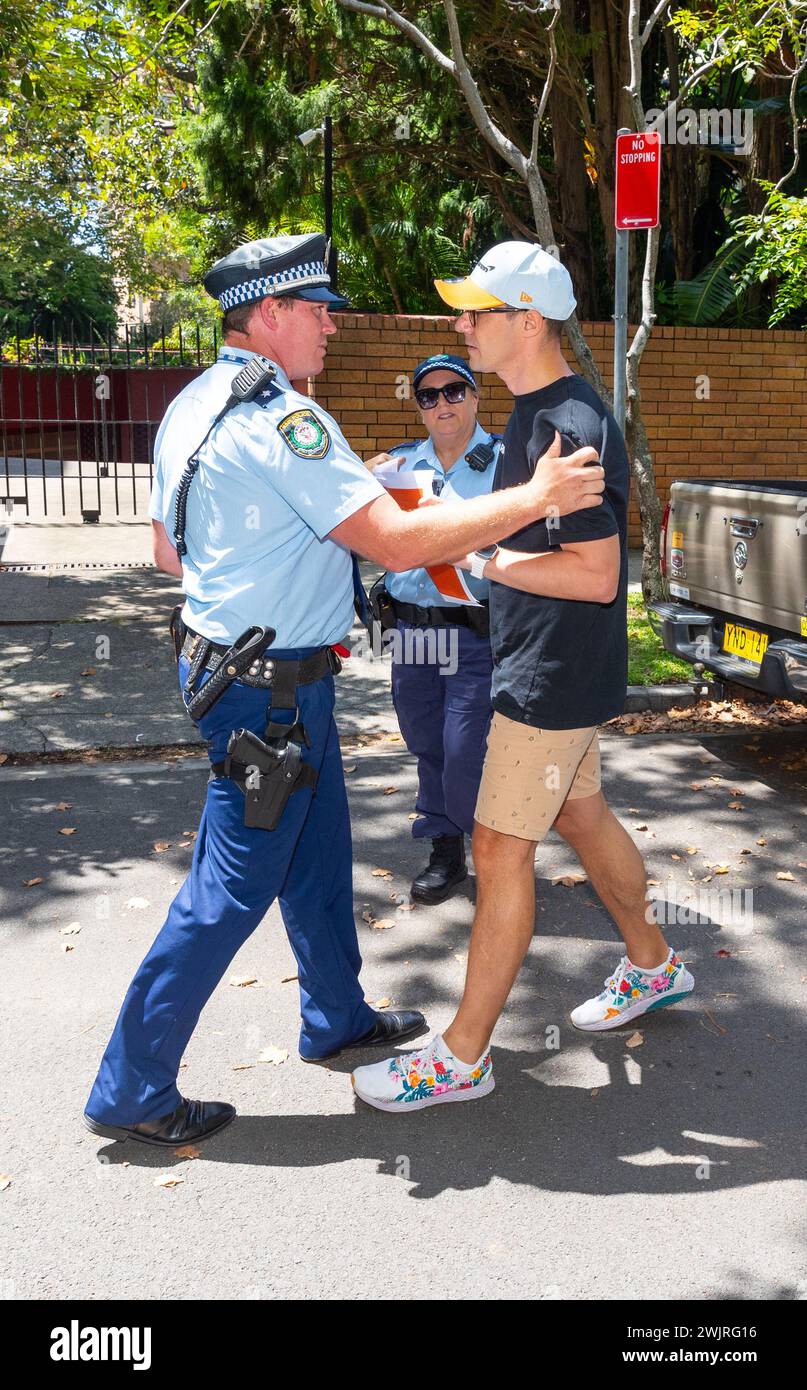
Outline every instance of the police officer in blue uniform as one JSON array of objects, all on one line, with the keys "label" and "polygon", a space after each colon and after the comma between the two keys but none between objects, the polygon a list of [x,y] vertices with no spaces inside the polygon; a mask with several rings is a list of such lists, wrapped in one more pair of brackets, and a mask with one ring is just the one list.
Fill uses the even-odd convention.
[{"label": "police officer in blue uniform", "polygon": [[202,1009],[235,955],[277,897],[298,969],[302,1018],[298,1051],[304,1061],[319,1061],[348,1048],[395,1044],[424,1032],[427,1022],[419,1011],[374,1012],[364,999],[352,898],[351,834],[341,757],[333,714],[336,661],[332,648],[351,629],[357,569],[351,550],[397,569],[438,561],[489,544],[556,506],[562,513],[586,505],[594,471],[560,459],[524,486],[477,501],[404,514],[349,447],[335,419],[291,385],[323,370],[328,336],[336,331],[328,307],[341,302],[328,288],[325,238],[318,234],[256,241],[241,247],[212,267],[204,283],[224,310],[224,346],[217,361],[170,404],[155,443],[156,471],[151,507],[155,560],[160,567],[182,577],[186,599],[174,634],[183,702],[207,741],[211,770],[191,870],[127,993],[87,1103],[85,1123],[96,1135],[165,1147],[208,1138],[235,1118],[231,1104],[182,1098],[177,1086],[178,1065]]},{"label": "police officer in blue uniform", "polygon": [[[465,835],[471,833],[491,714],[492,655],[489,636],[488,581],[464,575],[467,599],[443,592],[425,567],[386,575],[385,588],[402,640],[393,647],[392,695],[402,734],[418,765],[417,817],[412,826],[413,837],[433,841],[429,862],[411,884],[412,899],[427,904],[442,902],[466,879]],[[394,447],[389,454],[403,456],[405,470],[434,470],[433,492],[447,502],[490,494],[501,441],[478,424],[478,386],[466,360],[450,354],[436,354],[418,364],[413,375],[414,395],[427,439]],[[418,630],[425,634],[422,642],[413,637]]]}]

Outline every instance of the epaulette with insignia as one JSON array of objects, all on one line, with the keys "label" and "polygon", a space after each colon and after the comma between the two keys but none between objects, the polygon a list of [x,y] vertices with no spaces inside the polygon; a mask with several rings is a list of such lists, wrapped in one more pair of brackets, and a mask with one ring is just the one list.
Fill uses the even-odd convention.
[{"label": "epaulette with insignia", "polygon": [[273,382],[256,397],[255,403],[263,408],[267,408],[274,401],[284,395],[284,388],[275,382]]}]

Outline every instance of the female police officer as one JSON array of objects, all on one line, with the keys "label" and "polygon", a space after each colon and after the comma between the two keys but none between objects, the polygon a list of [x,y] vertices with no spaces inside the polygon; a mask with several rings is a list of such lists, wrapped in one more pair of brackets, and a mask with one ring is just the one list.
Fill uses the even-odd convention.
[{"label": "female police officer", "polygon": [[[404,514],[350,449],[334,419],[292,388],[291,381],[320,373],[332,324],[323,236],[281,236],[244,245],[212,267],[204,283],[225,310],[224,345],[216,364],[185,388],[169,407],[156,441],[156,475],[151,507],[157,564],[183,578],[185,636],[179,668],[184,697],[193,712],[211,681],[219,697],[197,716],[213,764],[191,870],[168,911],[167,919],[130,985],[88,1101],[85,1121],[93,1133],[166,1147],[207,1138],[232,1120],[235,1109],[224,1102],[186,1101],[176,1088],[179,1063],[203,1006],[242,945],[277,897],[298,967],[302,1018],[299,1048],[303,1060],[321,1060],[349,1047],[398,1043],[425,1030],[420,1012],[376,1013],[366,1004],[358,977],[361,964],[352,907],[350,824],[334,714],[332,645],[350,629],[353,612],[352,549],[396,569],[454,558],[498,539],[555,507],[562,513],[590,504],[602,490],[602,469],[583,466],[594,451],[550,461],[528,483],[492,497]],[[276,634],[268,652],[250,644],[269,624]],[[266,788],[276,811],[264,817]],[[245,765],[242,748],[258,749]]]},{"label": "female police officer", "polygon": [[[417,818],[412,825],[413,838],[433,841],[429,863],[414,879],[410,893],[417,902],[432,904],[446,900],[466,877],[465,834],[471,834],[491,714],[492,657],[489,633],[488,582],[467,576],[461,587],[450,582],[441,587],[441,572],[421,567],[401,573],[387,573],[385,588],[402,640],[393,650],[392,695],[402,735],[418,766]],[[428,438],[393,448],[389,454],[404,453],[406,470],[433,469],[433,490],[444,502],[490,494],[499,450],[498,439],[478,424],[478,384],[466,360],[450,354],[436,354],[419,363],[413,374],[414,397]],[[441,641],[430,644],[415,640],[422,630],[438,630]]]}]

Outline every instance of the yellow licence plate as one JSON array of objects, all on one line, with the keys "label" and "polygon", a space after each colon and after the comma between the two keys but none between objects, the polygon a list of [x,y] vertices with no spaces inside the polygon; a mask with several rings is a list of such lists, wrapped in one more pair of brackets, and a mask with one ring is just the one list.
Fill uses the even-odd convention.
[{"label": "yellow licence plate", "polygon": [[748,628],[726,622],[723,640],[723,650],[758,664],[762,662],[768,643],[768,635]]}]

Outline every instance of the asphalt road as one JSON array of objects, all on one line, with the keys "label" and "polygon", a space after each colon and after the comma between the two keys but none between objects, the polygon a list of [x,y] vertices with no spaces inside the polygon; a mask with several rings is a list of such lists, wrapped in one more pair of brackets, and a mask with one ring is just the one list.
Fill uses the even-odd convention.
[{"label": "asphalt road", "polygon": [[[596,989],[620,956],[614,926],[587,887],[550,883],[575,860],[554,836],[537,853],[538,907],[533,945],[495,1040],[496,1091],[479,1101],[395,1117],[366,1109],[351,1096],[347,1062],[305,1067],[296,1057],[297,1004],[293,959],[275,908],[233,962],[232,976],[256,976],[256,986],[220,985],[204,1013],[180,1073],[184,1093],[233,1101],[240,1118],[194,1161],[94,1139],[81,1126],[81,1111],[123,994],[187,869],[206,775],[201,760],[4,767],[0,776],[0,841],[3,851],[3,1073],[0,1205],[0,1292],[9,1298],[640,1299],[806,1299],[804,1118],[807,975],[803,949],[807,845],[801,742],[771,744],[749,732],[718,738],[605,738],[606,789],[668,900],[720,889],[725,897],[698,899],[706,911],[667,930],[695,973],[697,992],[685,1005],[652,1014],[640,1027],[597,1037],[574,1032],[567,1011]],[[423,854],[409,839],[414,770],[399,745],[388,743],[345,755],[354,826],[356,898],[367,998],[424,1007],[435,1027],[446,1026],[461,987],[472,911],[471,889],[439,908],[404,911],[389,895],[403,896]],[[269,1045],[290,1053],[279,1066],[256,1061]],[[363,905],[395,926],[376,932],[362,918]],[[183,1179],[174,1189],[154,1185],[162,1173]]]}]

